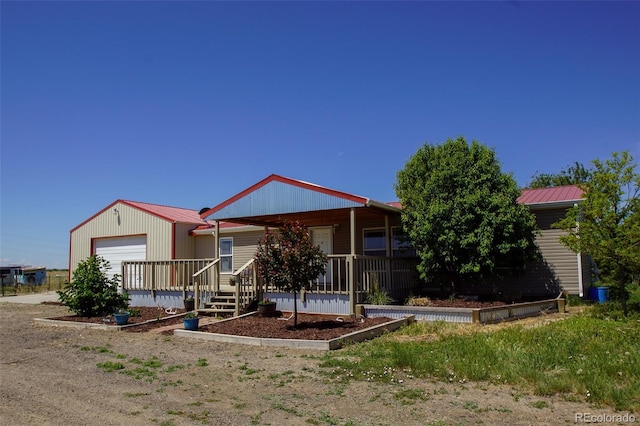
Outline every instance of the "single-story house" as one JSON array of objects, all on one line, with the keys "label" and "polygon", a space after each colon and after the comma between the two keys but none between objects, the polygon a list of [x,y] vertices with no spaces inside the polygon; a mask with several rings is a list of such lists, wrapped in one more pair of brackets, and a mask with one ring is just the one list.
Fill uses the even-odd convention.
[{"label": "single-story house", "polygon": [[[411,248],[402,243],[401,208],[397,202],[383,203],[364,197],[277,175],[271,175],[241,192],[209,209],[193,210],[118,199],[72,229],[70,239],[70,272],[82,261],[95,253],[111,262],[111,273],[121,274],[122,289],[130,294],[134,306],[182,307],[184,297],[194,295],[200,308],[237,313],[259,297],[268,297],[277,301],[280,310],[290,310],[294,304],[291,296],[259,283],[253,261],[257,244],[267,228],[279,226],[287,220],[298,220],[307,226],[314,242],[328,254],[327,273],[315,279],[312,291],[302,294],[297,308],[304,312],[349,314],[353,312],[356,303],[361,303],[374,286],[386,288],[396,300],[403,300],[409,293],[418,294],[422,285],[415,268],[417,261]],[[542,233],[537,240],[546,261],[532,268],[532,272],[517,283],[509,284],[523,297],[557,295],[560,288],[581,296],[588,285],[588,262],[557,243],[558,231],[550,228],[550,223],[563,216],[566,209],[581,200],[581,192],[576,186],[538,190],[524,190],[519,201],[528,205],[536,215]]]}]

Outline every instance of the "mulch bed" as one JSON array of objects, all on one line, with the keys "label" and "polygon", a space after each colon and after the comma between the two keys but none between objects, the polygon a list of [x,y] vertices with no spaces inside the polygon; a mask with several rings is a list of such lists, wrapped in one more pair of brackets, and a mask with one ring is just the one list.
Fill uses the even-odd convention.
[{"label": "mulch bed", "polygon": [[428,306],[441,307],[469,308],[486,308],[488,307],[503,306],[507,304],[505,302],[497,301],[479,301],[460,299],[448,300],[450,299],[430,299]]},{"label": "mulch bed", "polygon": [[[131,307],[131,309],[136,311],[136,315],[129,317],[128,324],[138,324],[152,320],[158,320],[183,313],[185,313],[185,309],[176,309],[176,313],[171,314],[160,308],[144,307]],[[96,317],[86,317],[74,315],[49,318],[54,320],[78,322],[100,324],[115,325],[113,315],[100,316]],[[159,321],[157,325],[167,325],[169,320]],[[182,322],[182,318],[177,318],[178,322]]]},{"label": "mulch bed", "polygon": [[294,328],[294,320],[290,318],[290,313],[283,314],[278,311],[278,315],[271,317],[263,317],[256,315],[247,316],[201,326],[198,331],[263,338],[303,339],[310,340],[330,340],[352,332],[360,330],[391,321],[391,318],[354,318],[348,315],[326,315],[298,313],[298,325]]},{"label": "mulch bed", "polygon": [[[312,340],[329,340],[353,332],[391,321],[389,318],[369,318],[357,319],[347,315],[325,315],[298,313],[298,326],[293,329],[293,318],[286,320],[291,314],[277,311],[275,316],[267,317],[252,315],[200,326],[198,331],[233,335],[266,338],[301,339]],[[178,309],[176,314],[169,314],[160,308],[140,307],[131,308],[140,312],[135,316],[130,316],[128,326],[123,329],[128,332],[144,332],[161,327],[182,324],[182,317],[169,318],[174,315],[186,313],[184,309]],[[73,315],[49,318],[55,320],[100,324],[115,325],[112,315],[96,317],[85,317]],[[173,330],[165,330],[164,334],[172,334]]]}]

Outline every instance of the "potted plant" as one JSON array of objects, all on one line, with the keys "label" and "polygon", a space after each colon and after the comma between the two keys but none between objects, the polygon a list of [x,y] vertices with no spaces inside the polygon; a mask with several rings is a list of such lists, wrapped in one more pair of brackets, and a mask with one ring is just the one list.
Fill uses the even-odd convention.
[{"label": "potted plant", "polygon": [[229,278],[229,285],[234,286],[235,286],[238,280],[238,277],[235,275],[231,275]]},{"label": "potted plant", "polygon": [[193,297],[194,296],[189,296],[184,299],[184,307],[186,311],[193,311],[195,308],[195,301]]},{"label": "potted plant", "polygon": [[199,318],[196,312],[189,312],[184,316],[183,321],[184,327],[186,330],[190,330],[194,331],[198,329],[199,323]]},{"label": "potted plant", "polygon": [[272,316],[275,314],[276,310],[276,302],[271,300],[267,298],[265,298],[258,303],[258,310],[257,308],[258,315],[263,316]]},{"label": "potted plant", "polygon": [[128,322],[130,316],[130,312],[129,311],[120,309],[115,313],[113,315],[115,324],[118,325],[126,325]]}]

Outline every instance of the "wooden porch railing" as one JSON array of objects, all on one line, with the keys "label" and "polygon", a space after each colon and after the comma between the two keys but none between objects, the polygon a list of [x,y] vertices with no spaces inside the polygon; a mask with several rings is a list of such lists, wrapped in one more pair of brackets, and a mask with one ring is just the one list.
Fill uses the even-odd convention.
[{"label": "wooden porch railing", "polygon": [[235,288],[235,310],[234,315],[236,316],[240,315],[241,310],[245,308],[254,301],[258,299],[261,293],[258,284],[257,270],[254,259],[252,259],[247,262],[239,269],[233,273],[231,278],[234,282]]},{"label": "wooden porch railing", "polygon": [[[397,301],[402,302],[410,293],[419,280],[416,266],[418,261],[414,258],[393,258],[357,255],[329,255],[326,273],[313,280],[311,293],[349,295],[353,305],[364,302],[367,294],[375,285],[388,291],[389,295]],[[172,291],[181,290],[184,296],[189,292],[193,292],[197,310],[202,300],[208,300],[220,290],[220,279],[216,265],[219,259],[181,259],[162,261],[122,261],[122,281],[124,290]],[[263,292],[279,293],[280,290],[259,280],[255,263],[253,258],[231,275],[235,277],[236,315],[253,301],[261,297]]]},{"label": "wooden porch railing", "polygon": [[[219,258],[212,261],[193,274],[194,291],[195,309],[198,310],[201,298],[201,292],[205,292],[205,299],[208,298],[211,293],[215,294],[219,289],[219,278],[217,269],[213,268],[216,264],[220,262]],[[210,278],[212,274],[214,278]]]},{"label": "wooden porch railing", "polygon": [[[372,289],[376,285],[387,290],[392,297],[401,302],[412,291],[419,281],[419,276],[417,270],[417,259],[413,258],[383,257],[356,255],[328,255],[328,260],[326,273],[313,280],[311,292],[319,294],[351,294],[355,299],[355,303],[363,303],[366,296]],[[264,285],[264,292],[280,292],[280,290],[270,285]],[[353,278],[351,278],[350,270],[353,265]]]},{"label": "wooden porch railing", "polygon": [[[184,292],[194,291],[193,282],[193,276],[216,259],[177,259],[175,260],[145,261],[123,261],[121,273],[122,277],[122,286],[125,291],[132,290],[167,291],[172,291],[181,290]],[[210,274],[200,274],[201,279],[201,283],[209,284],[213,282],[213,276]]]}]

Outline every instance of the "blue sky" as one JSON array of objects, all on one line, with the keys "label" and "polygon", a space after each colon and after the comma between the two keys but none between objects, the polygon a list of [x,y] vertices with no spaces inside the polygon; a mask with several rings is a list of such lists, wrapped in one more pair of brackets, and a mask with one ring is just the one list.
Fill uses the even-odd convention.
[{"label": "blue sky", "polygon": [[570,164],[608,158],[612,152],[627,150],[640,160],[640,2],[142,2],[1,2],[1,230],[0,263],[19,263],[57,268],[68,267],[69,230],[118,198],[198,209],[215,205],[273,173],[384,201],[396,200],[393,187],[397,172],[424,143],[442,143],[449,137],[473,138],[495,149],[504,169],[524,187],[536,172],[556,172]]}]

